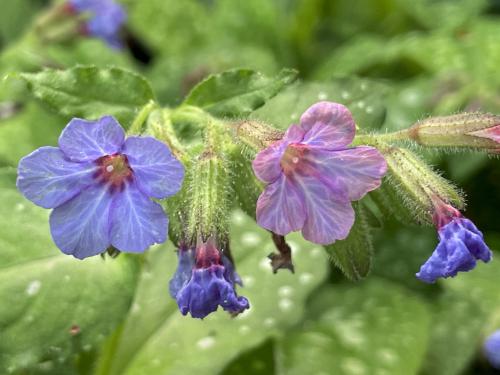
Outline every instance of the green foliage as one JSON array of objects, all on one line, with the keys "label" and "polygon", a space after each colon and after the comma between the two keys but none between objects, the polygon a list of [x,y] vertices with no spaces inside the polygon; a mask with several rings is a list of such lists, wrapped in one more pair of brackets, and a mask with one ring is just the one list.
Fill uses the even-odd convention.
[{"label": "green foliage", "polygon": [[35,97],[63,115],[94,119],[105,114],[114,115],[124,126],[128,126],[137,110],[142,106],[154,99],[154,95],[149,84],[143,77],[136,73],[118,68],[99,69],[93,66],[79,66],[66,70],[57,70],[47,69],[38,73],[23,73],[19,77],[26,81],[29,89]]},{"label": "green foliage", "polygon": [[352,288],[347,286],[325,289],[314,297],[320,306],[312,304],[312,308],[319,312],[319,318],[306,322],[302,329],[297,329],[286,336],[279,343],[280,360],[277,374],[291,374],[322,373],[347,375],[364,373],[405,374],[417,374],[424,358],[428,336],[430,317],[427,308],[421,301],[395,285],[381,280],[373,279],[368,283]]},{"label": "green foliage", "polygon": [[52,242],[49,232],[47,211],[28,203],[10,184],[9,171],[0,175],[6,186],[0,189],[0,245],[2,249],[0,256],[0,297],[2,304],[0,311],[0,328],[2,338],[0,342],[0,373],[10,373],[25,370],[51,368],[75,361],[81,353],[96,351],[106,338],[120,323],[132,300],[137,269],[136,260],[129,257],[121,257],[117,260],[96,258],[80,261],[62,254]]},{"label": "green foliage", "polygon": [[[431,286],[416,280],[415,274],[437,245],[436,229],[401,226],[415,223],[415,207],[401,199],[399,182],[389,173],[382,186],[358,204],[357,220],[349,237],[324,250],[292,234],[289,238],[297,274],[281,271],[273,276],[266,256],[275,249],[268,234],[238,210],[226,219],[231,223],[231,242],[237,269],[245,285],[237,291],[250,299],[251,309],[235,319],[220,311],[201,321],[181,316],[167,288],[177,262],[172,244],[153,247],[144,256],[88,259],[82,262],[62,255],[51,241],[47,211],[35,207],[14,191],[15,167],[21,157],[43,145],[56,145],[58,135],[70,116],[93,118],[112,113],[127,127],[139,111],[153,99],[161,105],[161,117],[149,116],[147,125],[170,126],[164,137],[180,137],[190,154],[200,152],[205,124],[248,117],[284,129],[300,120],[300,115],[313,103],[324,100],[342,103],[352,111],[359,133],[400,130],[427,116],[467,110],[500,111],[500,43],[499,2],[495,0],[337,0],[249,0],[241,3],[230,0],[123,0],[129,16],[128,31],[151,52],[151,62],[137,61],[128,50],[110,50],[103,41],[81,37],[64,45],[42,44],[30,29],[30,22],[46,0],[5,1],[0,16],[0,74],[9,76],[0,87],[0,167],[0,194],[0,373],[86,375],[185,374],[392,374],[451,375],[488,373],[479,349],[485,335],[500,327],[499,264],[497,260]],[[498,251],[498,223],[494,209],[500,205],[498,160],[480,155],[429,155],[422,157],[464,187],[471,203],[465,214],[487,231],[485,241]],[[253,174],[247,151],[221,141],[227,156],[233,203],[252,217],[262,186]],[[184,194],[161,203],[168,207],[172,231],[185,227],[177,207],[191,203]],[[187,121],[174,121],[172,107],[180,103]],[[332,267],[328,276],[328,255],[347,277]],[[29,93],[39,99],[40,104],[27,99]],[[460,198],[448,185],[459,204]]]},{"label": "green foliage", "polygon": [[293,82],[297,76],[297,72],[292,70],[283,70],[276,78],[269,78],[256,71],[241,69],[226,72],[211,76],[193,88],[186,98],[183,104],[197,106],[216,116],[223,117],[239,117],[248,115],[256,109],[262,106],[279,92],[287,85]]},{"label": "green foliage", "polygon": [[316,102],[324,100],[342,103],[350,109],[357,124],[364,129],[378,129],[382,124],[385,117],[385,108],[383,100],[386,89],[385,85],[378,82],[353,78],[346,78],[333,80],[327,83],[311,82],[298,82],[285,89],[282,93],[266,103],[263,107],[254,112],[251,117],[262,120],[281,129],[286,129],[293,123],[297,123],[301,114],[310,106]]},{"label": "green foliage", "polygon": [[37,103],[31,101],[25,103],[19,112],[15,113],[10,117],[0,121],[0,165],[9,165],[16,166],[20,158],[28,154],[38,147],[57,144],[57,139],[65,123],[64,119],[40,107]]},{"label": "green foliage", "polygon": [[427,359],[424,365],[424,373],[430,375],[434,374],[447,375],[458,374],[462,372],[468,363],[475,354],[478,346],[480,346],[481,332],[482,327],[487,314],[481,308],[473,299],[463,294],[445,293],[439,297],[433,307],[433,327],[427,351]]},{"label": "green foliage", "polygon": [[239,291],[250,300],[251,309],[232,319],[227,313],[220,311],[202,320],[181,316],[174,301],[168,295],[168,279],[173,274],[176,260],[174,252],[158,250],[148,253],[131,312],[117,338],[104,353],[102,370],[97,374],[110,374],[131,375],[149,373],[160,374],[173,374],[218,373],[242,352],[249,350],[273,337],[280,337],[292,326],[299,322],[303,314],[306,297],[326,276],[326,256],[320,247],[313,247],[297,235],[290,236],[296,266],[296,274],[281,271],[273,275],[267,254],[274,249],[269,234],[260,228],[241,212],[236,211],[230,220],[234,224],[231,234],[236,264],[244,285]]},{"label": "green foliage", "polygon": [[366,216],[366,210],[361,203],[356,203],[355,206],[356,217],[355,222],[347,238],[346,239],[327,246],[325,248],[335,265],[340,268],[343,273],[352,281],[357,281],[366,277],[370,271],[373,253],[373,247],[369,228]]}]

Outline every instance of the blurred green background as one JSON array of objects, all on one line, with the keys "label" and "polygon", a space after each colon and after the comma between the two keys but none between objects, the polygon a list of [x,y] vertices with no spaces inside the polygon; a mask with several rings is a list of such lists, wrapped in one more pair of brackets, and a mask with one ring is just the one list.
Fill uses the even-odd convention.
[{"label": "blurred green background", "polygon": [[[177,263],[172,244],[154,247],[143,257],[122,255],[115,260],[96,258],[81,262],[60,254],[49,238],[48,211],[36,207],[15,191],[15,168],[20,157],[43,145],[54,145],[67,120],[30,97],[23,83],[10,78],[2,81],[0,94],[0,374],[91,374],[100,375],[185,374],[446,375],[495,373],[482,358],[480,345],[485,336],[500,327],[500,260],[480,265],[472,272],[428,286],[415,279],[414,274],[436,246],[436,234],[433,228],[410,227],[387,217],[374,231],[374,263],[369,277],[354,284],[330,263],[324,250],[301,239],[298,235],[290,236],[296,267],[295,276],[285,271],[273,276],[266,257],[273,249],[269,236],[237,209],[233,217],[232,242],[238,270],[246,286],[239,292],[248,297],[253,308],[234,319],[219,311],[202,321],[181,316],[168,293],[168,283]],[[135,70],[149,79],[162,105],[177,105],[190,88],[208,74],[236,67],[250,67],[272,76],[284,67],[299,69],[301,79],[251,115],[283,128],[296,120],[307,106],[319,100],[333,100],[349,106],[360,128],[395,130],[430,115],[476,110],[500,113],[500,1],[474,0],[160,0],[122,1],[129,14],[128,29],[139,47],[116,52],[98,40],[84,38],[64,44],[39,45],[26,36],[36,15],[51,4],[42,0],[3,0],[0,13],[0,72],[3,77],[19,71],[37,72],[44,67],[64,68],[78,64],[113,65]],[[442,155],[434,151],[425,156],[465,191],[469,199],[466,214],[484,233],[487,242],[494,251],[500,248],[500,161],[481,154]]]}]

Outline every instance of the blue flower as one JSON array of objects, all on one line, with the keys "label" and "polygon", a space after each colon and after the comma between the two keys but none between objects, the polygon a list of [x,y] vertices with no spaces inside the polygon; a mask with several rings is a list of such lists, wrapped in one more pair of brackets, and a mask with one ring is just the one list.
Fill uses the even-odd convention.
[{"label": "blue flower", "polygon": [[416,275],[421,280],[428,283],[433,283],[439,278],[444,278],[456,276],[458,272],[464,272],[472,270],[476,265],[476,260],[481,260],[488,263],[492,257],[492,253],[484,241],[482,234],[470,220],[462,216],[459,211],[443,202],[438,202],[434,219],[438,229],[439,243],[432,255],[424,264]]},{"label": "blue flower", "polygon": [[485,356],[491,365],[493,367],[500,370],[500,330],[497,330],[486,339],[483,345],[483,352]]},{"label": "blue flower", "polygon": [[184,249],[179,249],[179,265],[175,274],[170,283],[170,293],[177,301],[181,313],[186,316],[188,312],[195,318],[203,318],[217,310],[219,305],[225,310],[233,314],[237,314],[249,308],[248,300],[244,297],[236,295],[235,283],[242,284],[230,261],[222,255],[215,245],[214,239],[210,239],[205,243],[199,244],[196,248],[196,254]]},{"label": "blue flower", "polygon": [[122,48],[122,42],[120,36],[120,31],[127,18],[127,14],[122,6],[112,0],[69,0],[70,9],[77,13],[90,13],[91,17],[85,23],[84,33],[100,38],[107,42],[111,47],[118,48]]},{"label": "blue flower", "polygon": [[126,137],[123,129],[113,117],[105,116],[96,121],[72,119],[63,131],[59,139],[59,147],[42,147],[21,159],[18,168],[17,188],[25,197],[41,207],[54,209],[50,217],[51,234],[56,245],[66,254],[70,254],[80,259],[102,253],[111,245],[123,252],[143,252],[152,244],[165,242],[167,235],[168,219],[160,205],[149,198],[164,198],[175,194],[181,187],[184,174],[184,167],[171,153],[166,145],[151,137]]}]

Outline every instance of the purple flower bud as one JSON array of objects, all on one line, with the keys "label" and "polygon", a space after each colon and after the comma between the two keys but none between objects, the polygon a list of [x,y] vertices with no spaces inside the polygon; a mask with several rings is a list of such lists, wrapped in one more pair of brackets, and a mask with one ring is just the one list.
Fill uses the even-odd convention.
[{"label": "purple flower bud", "polygon": [[[219,305],[225,310],[233,314],[237,314],[249,308],[248,300],[244,297],[236,295],[235,283],[242,283],[238,275],[234,272],[234,268],[228,259],[224,257],[216,247],[213,239],[209,239],[206,243],[199,244],[196,248],[196,253],[194,258],[186,251],[179,251],[179,265],[175,274],[170,283],[170,292],[176,299],[181,312],[184,316],[189,312],[194,318],[203,318],[217,310]],[[188,279],[188,269],[191,271]]]},{"label": "purple flower bud", "polygon": [[439,278],[455,277],[458,272],[466,272],[472,270],[476,265],[476,260],[481,260],[488,263],[492,257],[492,253],[484,241],[482,234],[470,220],[462,216],[460,212],[450,205],[445,203],[436,197],[433,203],[435,204],[434,222],[438,230],[439,239],[439,243],[432,255],[422,266],[419,273],[416,274],[417,278],[428,283],[433,283]]},{"label": "purple flower bud", "polygon": [[301,116],[300,125],[292,125],[281,140],[274,143],[259,153],[253,162],[253,168],[256,175],[260,180],[268,184],[258,200],[256,214],[259,225],[281,236],[300,229],[307,240],[320,244],[329,244],[337,240],[346,238],[354,222],[354,212],[350,201],[361,199],[366,193],[379,187],[387,168],[385,160],[376,148],[364,146],[347,147],[353,140],[355,132],[355,123],[349,110],[340,104],[328,102],[320,102],[312,106]]},{"label": "purple flower bud", "polygon": [[112,0],[69,0],[68,4],[71,11],[78,13],[90,12],[91,16],[86,22],[84,26],[83,33],[97,37],[102,39],[112,47],[117,48],[122,48],[122,42],[120,36],[120,32],[122,25],[126,22],[127,15],[123,7]]},{"label": "purple flower bud", "polygon": [[169,291],[172,298],[175,298],[180,289],[182,289],[189,281],[191,277],[195,261],[194,254],[194,250],[189,248],[184,245],[180,245],[178,252],[178,266],[175,273],[173,277],[169,283]]},{"label": "purple flower bud", "polygon": [[500,370],[500,330],[497,330],[488,337],[485,341],[483,345],[483,352],[485,356],[493,368]]},{"label": "purple flower bud", "polygon": [[53,208],[50,218],[51,234],[56,245],[66,254],[70,254],[80,259],[104,252],[111,245],[123,252],[143,252],[152,244],[165,242],[167,234],[168,219],[160,205],[149,198],[165,198],[175,194],[181,187],[184,174],[184,167],[171,153],[166,145],[151,137],[130,137],[126,139],[123,129],[113,117],[105,116],[96,121],[72,119],[63,131],[59,139],[59,147],[41,147],[19,161],[17,184],[18,189],[27,199],[44,208]]}]

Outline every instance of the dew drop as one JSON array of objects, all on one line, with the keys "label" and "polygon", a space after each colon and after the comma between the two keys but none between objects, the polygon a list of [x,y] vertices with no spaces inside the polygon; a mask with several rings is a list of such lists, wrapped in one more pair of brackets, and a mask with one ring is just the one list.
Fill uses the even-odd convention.
[{"label": "dew drop", "polygon": [[284,298],[279,301],[278,305],[281,311],[282,310],[284,312],[290,311],[293,307],[293,301],[287,298]]},{"label": "dew drop", "polygon": [[241,240],[242,244],[246,246],[255,246],[259,244],[262,241],[260,236],[257,233],[253,232],[246,232],[242,235]]},{"label": "dew drop", "polygon": [[316,247],[312,249],[310,253],[311,258],[317,258],[321,256],[322,252],[323,252],[321,248],[317,247]]},{"label": "dew drop", "polygon": [[27,287],[26,289],[26,293],[30,296],[36,295],[39,291],[41,287],[41,283],[39,280],[35,280],[31,282],[30,282]]},{"label": "dew drop", "polygon": [[24,210],[25,209],[25,205],[21,203],[17,203],[15,206],[15,211],[19,212]]},{"label": "dew drop", "polygon": [[153,366],[158,367],[160,364],[160,360],[158,358],[154,358],[151,363],[152,363]]},{"label": "dew drop", "polygon": [[244,287],[247,288],[251,288],[255,283],[255,278],[252,276],[242,276],[242,282]]},{"label": "dew drop", "polygon": [[327,93],[323,92],[319,92],[318,95],[318,100],[326,100],[327,98]]},{"label": "dew drop", "polygon": [[245,219],[245,217],[243,213],[236,211],[233,215],[232,222],[237,225],[241,225],[244,223]]},{"label": "dew drop", "polygon": [[240,334],[245,335],[250,331],[250,327],[246,325],[242,325],[239,329],[240,330],[238,330]]},{"label": "dew drop", "polygon": [[137,303],[133,303],[131,310],[131,313],[134,314],[138,314],[141,310],[141,306]]},{"label": "dew drop", "polygon": [[349,357],[344,359],[341,363],[342,368],[346,374],[357,375],[362,375],[366,374],[366,367],[363,362],[356,358],[353,358]]},{"label": "dew drop", "polygon": [[216,342],[214,338],[210,336],[208,336],[201,339],[196,343],[197,347],[203,350],[209,349],[210,348],[214,346]]},{"label": "dew drop", "polygon": [[391,349],[387,348],[382,348],[377,351],[377,355],[381,362],[391,365],[398,361],[398,357],[396,353]]},{"label": "dew drop", "polygon": [[275,323],[275,319],[270,317],[267,317],[269,318],[264,319],[263,324],[265,327],[269,328],[273,327]]},{"label": "dew drop", "polygon": [[270,260],[266,257],[267,258],[263,258],[259,263],[259,267],[263,270],[266,271],[268,271],[272,270],[272,267],[270,263]]},{"label": "dew drop", "polygon": [[293,294],[294,290],[291,286],[283,286],[278,289],[278,295],[281,297],[286,298],[284,297],[289,297]]},{"label": "dew drop", "polygon": [[342,91],[341,94],[342,99],[349,99],[351,95],[350,94],[350,93],[346,91]]},{"label": "dew drop", "polygon": [[313,277],[313,275],[307,272],[302,274],[299,277],[299,283],[303,285],[307,285],[308,284],[312,281]]}]

